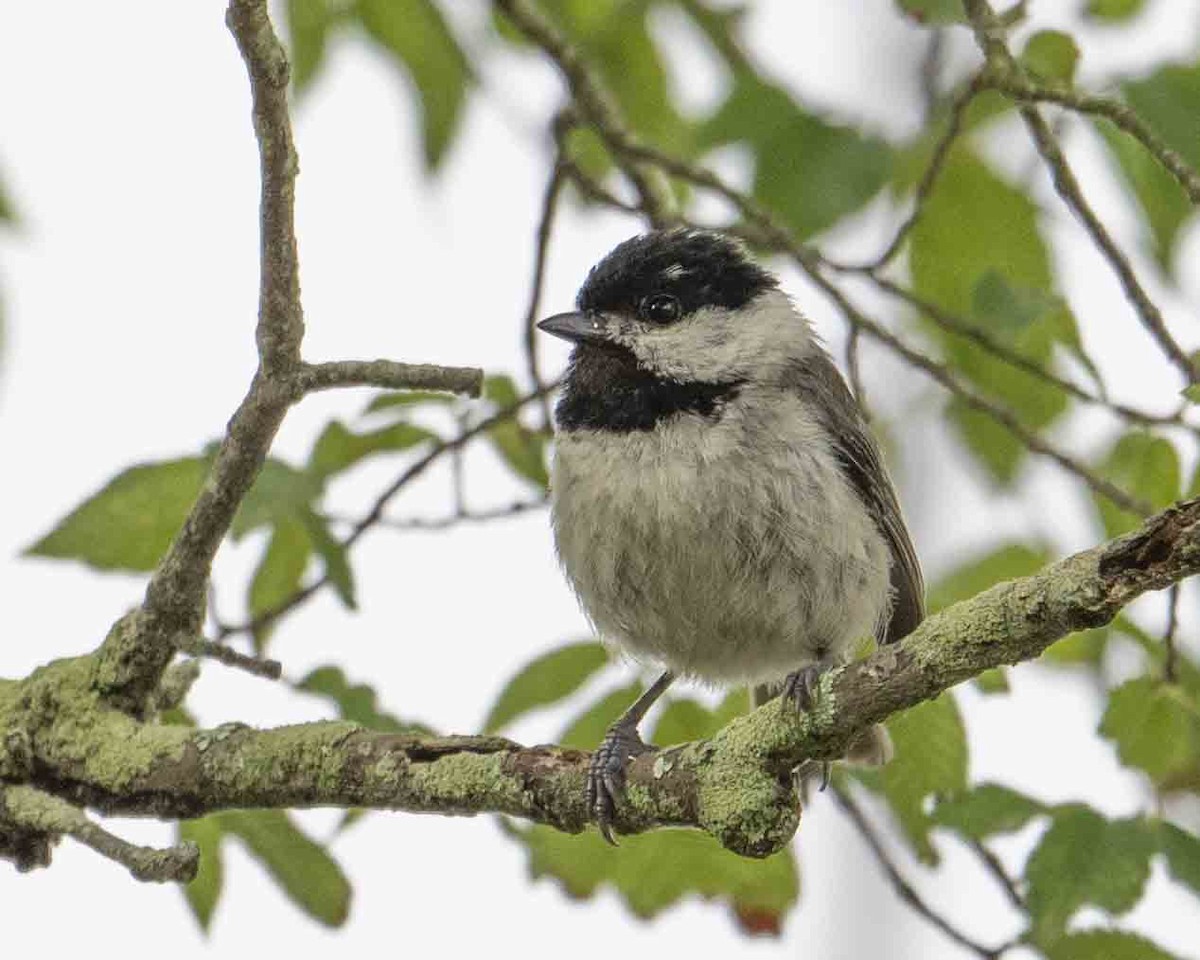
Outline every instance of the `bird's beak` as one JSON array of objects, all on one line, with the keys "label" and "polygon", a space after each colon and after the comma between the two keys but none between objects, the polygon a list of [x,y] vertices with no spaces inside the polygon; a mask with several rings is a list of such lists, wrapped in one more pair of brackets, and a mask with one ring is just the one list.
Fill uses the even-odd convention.
[{"label": "bird's beak", "polygon": [[537,323],[539,329],[562,339],[575,343],[591,343],[601,345],[611,345],[612,341],[609,325],[603,314],[587,312],[567,312],[554,315]]}]

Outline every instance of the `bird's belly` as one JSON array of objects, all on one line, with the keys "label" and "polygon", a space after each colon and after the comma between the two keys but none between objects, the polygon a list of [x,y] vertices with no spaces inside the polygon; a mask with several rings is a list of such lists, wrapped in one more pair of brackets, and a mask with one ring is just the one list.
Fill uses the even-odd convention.
[{"label": "bird's belly", "polygon": [[560,438],[554,472],[554,525],[559,555],[586,611],[602,636],[635,656],[659,661],[675,671],[713,681],[752,682],[775,679],[811,661],[844,657],[856,640],[873,632],[888,602],[888,562],[885,544],[851,490],[817,458],[789,449],[763,462],[760,452],[751,471],[736,444],[723,446],[707,434],[698,445],[665,447],[671,439],[643,433],[613,436],[594,434]]}]

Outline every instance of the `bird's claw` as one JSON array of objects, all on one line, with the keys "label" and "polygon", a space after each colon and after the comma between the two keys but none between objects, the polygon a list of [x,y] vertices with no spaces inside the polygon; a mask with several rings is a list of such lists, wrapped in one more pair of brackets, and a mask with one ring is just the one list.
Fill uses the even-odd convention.
[{"label": "bird's claw", "polygon": [[[818,702],[819,685],[822,675],[830,669],[830,665],[814,662],[788,675],[784,682],[781,697],[781,708],[785,711],[793,709],[797,712],[811,712]],[[819,791],[824,792],[830,781],[832,765],[830,761],[819,761],[821,775]]]},{"label": "bird's claw", "polygon": [[625,773],[629,761],[653,748],[643,742],[634,727],[617,724],[610,728],[592,756],[587,777],[586,801],[603,838],[612,845],[617,845],[613,830],[617,799],[623,796],[625,787]]},{"label": "bird's claw", "polygon": [[781,699],[781,706],[784,711],[791,708],[799,712],[810,712],[816,705],[818,701],[819,684],[821,676],[831,668],[826,665],[817,663],[808,665],[789,674],[784,681]]}]

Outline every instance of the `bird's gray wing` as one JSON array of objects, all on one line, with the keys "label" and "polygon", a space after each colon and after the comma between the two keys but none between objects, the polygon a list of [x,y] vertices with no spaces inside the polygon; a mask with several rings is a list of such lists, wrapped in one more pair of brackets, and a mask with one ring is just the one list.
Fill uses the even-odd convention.
[{"label": "bird's gray wing", "polygon": [[844,475],[861,500],[887,542],[891,552],[892,607],[888,623],[879,642],[892,644],[908,634],[925,618],[924,583],[918,559],[904,520],[895,489],[883,464],[879,449],[865,421],[860,408],[830,358],[818,348],[809,356],[795,363],[785,385],[803,395],[829,435],[835,455]]}]

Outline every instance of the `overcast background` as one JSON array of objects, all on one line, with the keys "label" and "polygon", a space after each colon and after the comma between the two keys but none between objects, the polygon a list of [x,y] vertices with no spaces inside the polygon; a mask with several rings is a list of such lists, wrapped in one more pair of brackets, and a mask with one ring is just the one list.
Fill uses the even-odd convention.
[{"label": "overcast background", "polygon": [[[7,4],[0,34],[0,169],[21,226],[0,236],[0,283],[6,311],[0,378],[0,447],[5,489],[0,515],[0,592],[4,613],[0,674],[19,677],[47,659],[93,650],[112,621],[139,600],[144,580],[18,556],[72,507],[130,463],[190,454],[218,435],[251,379],[257,278],[257,167],[245,74],[216,1]],[[226,889],[206,943],[177,889],[137,884],[118,866],[65,841],[52,869],[23,876],[0,866],[0,917],[5,937],[44,950],[203,957],[269,947],[288,956],[319,956],[338,950],[484,952],[517,945],[525,957],[611,958],[660,950],[705,955],[950,958],[963,955],[897,900],[859,839],[827,798],[817,798],[799,831],[802,900],[778,941],[740,937],[723,909],[691,901],[650,924],[635,922],[611,894],[574,904],[551,882],[529,883],[522,853],[491,820],[376,814],[340,837],[332,848],[356,885],[346,928],[328,932],[305,919],[236,845],[226,845]],[[466,364],[521,374],[519,337],[548,152],[536,124],[562,96],[557,79],[542,63],[504,56],[481,64],[486,81],[442,175],[431,183],[421,172],[413,97],[391,63],[349,39],[335,43],[326,72],[294,114],[301,162],[297,215],[309,359],[369,357]],[[325,595],[286,622],[271,648],[292,678],[331,660],[377,689],[389,710],[447,731],[475,732],[504,680],[529,658],[587,629],[557,569],[544,513],[441,535],[376,532],[353,552],[362,613],[350,616]],[[866,351],[867,386],[885,421],[923,415],[921,428],[897,427],[903,494],[931,580],[964,554],[1014,534],[1042,533],[1063,550],[1085,546],[1095,536],[1081,499],[1047,467],[1029,470],[1023,500],[989,496],[928,419],[933,393],[876,352]],[[919,34],[890,13],[890,0],[756,4],[747,35],[785,82],[809,100],[900,138],[917,122]],[[1047,801],[1084,800],[1113,815],[1144,807],[1144,787],[1094,735],[1099,704],[1087,682],[1028,666],[1012,671],[1013,695],[987,699],[963,690],[975,779],[1000,778]],[[1061,277],[1115,395],[1165,407],[1174,399],[1160,360],[1121,302],[1117,287],[1060,208],[1053,208]],[[1198,49],[1200,2],[1157,0],[1133,37],[1084,33],[1084,77]],[[935,904],[987,943],[1012,935],[1016,921],[1001,894],[952,841],[942,840],[945,865],[936,879],[897,854]],[[210,664],[190,701],[202,722],[286,723],[325,716],[320,703]],[[567,307],[588,266],[638,227],[628,219],[569,211],[559,220],[543,304],[548,312]],[[1169,948],[1196,958],[1200,908],[1156,867],[1147,898],[1127,920]],[[329,416],[355,414],[366,392],[308,398],[285,422],[275,453],[299,459]],[[712,104],[721,88],[698,40],[668,16],[658,23],[679,63],[686,103]],[[1131,248],[1138,227],[1087,139],[1071,140],[1080,171],[1121,242]],[[524,493],[485,450],[467,459],[467,494],[475,506],[503,504]],[[240,619],[243,582],[262,545],[256,538],[219,556],[217,597],[228,620]],[[447,475],[439,470],[404,495],[394,515],[437,515],[448,509]],[[831,250],[866,252],[889,211],[882,201],[829,241]],[[333,504],[355,514],[395,470],[385,464],[334,490]],[[1193,273],[1188,300],[1163,299],[1185,348],[1198,346],[1194,325],[1200,282]],[[790,273],[786,281],[835,347],[842,338],[836,318]],[[1104,422],[1075,416],[1057,435],[1082,450]],[[1033,3],[1040,26],[1071,22],[1077,2]],[[168,842],[169,826],[123,821],[115,829],[142,842]],[[485,28],[479,2],[447,4],[476,42]],[[561,722],[534,715],[514,731],[528,741],[553,739]],[[336,815],[311,811],[300,819],[319,836],[331,832]],[[1026,830],[1001,847],[1007,857],[1029,850],[1037,834]],[[1200,263],[1200,238],[1194,221],[1180,262]],[[1161,623],[1161,604],[1138,604],[1144,623]],[[561,367],[564,350],[545,345],[547,368]],[[1028,173],[1020,149],[1005,158],[1009,170]],[[964,34],[953,57],[974,56]]]}]

